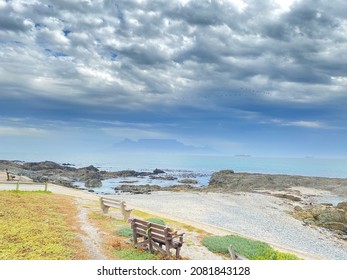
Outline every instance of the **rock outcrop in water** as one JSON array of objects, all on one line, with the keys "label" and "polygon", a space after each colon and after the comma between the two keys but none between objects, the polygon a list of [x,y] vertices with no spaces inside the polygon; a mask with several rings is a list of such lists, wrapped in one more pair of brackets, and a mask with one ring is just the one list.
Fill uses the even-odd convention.
[{"label": "rock outcrop in water", "polygon": [[222,192],[249,191],[266,189],[269,190],[284,190],[291,187],[306,187],[319,188],[328,190],[333,189],[347,194],[347,179],[300,176],[288,175],[267,174],[245,173],[236,173],[231,170],[224,170],[213,173],[210,180],[209,185],[203,188],[205,191]]}]

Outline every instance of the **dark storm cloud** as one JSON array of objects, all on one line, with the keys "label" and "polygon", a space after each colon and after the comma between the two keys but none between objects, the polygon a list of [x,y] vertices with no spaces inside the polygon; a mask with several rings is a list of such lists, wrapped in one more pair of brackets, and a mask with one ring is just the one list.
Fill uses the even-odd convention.
[{"label": "dark storm cloud", "polygon": [[152,123],[158,118],[162,124],[176,123],[177,127],[184,123],[192,131],[203,130],[201,123],[213,129],[220,123],[243,123],[246,127],[258,125],[322,128],[331,127],[345,127],[346,111],[342,109],[346,104],[347,70],[346,66],[347,32],[346,5],[344,1],[295,1],[284,9],[279,1],[158,1],[114,0],[96,1],[0,1],[0,86],[3,115],[34,114],[41,118],[66,119],[79,119],[91,116],[99,121],[116,119],[126,123],[127,121]]}]

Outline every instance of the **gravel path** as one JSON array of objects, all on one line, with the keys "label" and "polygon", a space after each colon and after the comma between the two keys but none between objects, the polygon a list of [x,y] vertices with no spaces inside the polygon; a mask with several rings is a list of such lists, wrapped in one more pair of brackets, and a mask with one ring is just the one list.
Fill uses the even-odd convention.
[{"label": "gravel path", "polygon": [[79,221],[81,224],[81,229],[84,234],[79,234],[79,237],[82,241],[89,254],[90,260],[107,260],[108,258],[102,253],[100,249],[102,246],[102,240],[99,234],[99,230],[90,223],[88,218],[89,210],[88,208],[90,203],[88,200],[81,198],[76,198],[76,202],[79,211],[78,216]]},{"label": "gravel path", "polygon": [[287,212],[293,209],[281,199],[263,194],[250,193],[234,194],[207,193],[169,192],[154,192],[150,195],[117,195],[117,197],[125,200],[129,206],[140,209],[148,210],[175,218],[179,220],[193,223],[197,222],[219,227],[228,230],[240,233],[246,236],[256,238],[272,244],[278,244],[278,248],[283,247],[302,255],[308,256],[313,259],[347,259],[347,243],[338,239],[331,233],[326,230],[304,226],[301,222],[291,217]]}]

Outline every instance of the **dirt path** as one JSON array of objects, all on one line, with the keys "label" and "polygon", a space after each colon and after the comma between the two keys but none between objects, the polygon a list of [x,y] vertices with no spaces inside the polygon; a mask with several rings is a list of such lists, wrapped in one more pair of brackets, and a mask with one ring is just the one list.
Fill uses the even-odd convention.
[{"label": "dirt path", "polygon": [[89,221],[88,216],[90,209],[90,203],[86,200],[82,198],[77,198],[75,199],[78,209],[79,213],[78,215],[78,219],[81,224],[81,229],[85,234],[78,234],[88,252],[89,256],[91,260],[104,260],[108,259],[105,254],[102,253],[101,249],[103,245],[102,243],[102,239],[97,228],[92,225]]}]

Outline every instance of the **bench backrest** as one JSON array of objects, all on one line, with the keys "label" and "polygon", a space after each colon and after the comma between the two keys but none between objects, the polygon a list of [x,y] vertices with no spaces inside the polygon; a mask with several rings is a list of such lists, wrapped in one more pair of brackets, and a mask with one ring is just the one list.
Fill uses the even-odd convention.
[{"label": "bench backrest", "polygon": [[160,242],[164,243],[168,241],[172,240],[171,229],[165,226],[150,222],[141,220],[139,219],[132,219],[131,223],[137,234],[144,236],[148,236],[150,234],[152,239],[157,241]]},{"label": "bench backrest", "polygon": [[107,206],[115,207],[119,207],[126,202],[119,200],[111,198],[102,197],[100,198],[103,204]]}]

